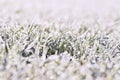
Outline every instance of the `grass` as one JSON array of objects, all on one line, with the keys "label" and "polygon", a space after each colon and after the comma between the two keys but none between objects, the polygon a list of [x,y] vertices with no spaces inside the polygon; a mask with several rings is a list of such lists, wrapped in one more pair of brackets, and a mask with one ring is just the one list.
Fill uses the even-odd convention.
[{"label": "grass", "polygon": [[[60,31],[51,26],[46,28],[40,27],[41,25],[32,24],[25,27],[19,25],[19,26],[16,30],[12,31],[13,27],[5,28],[6,29],[2,28],[0,29],[7,30],[7,32],[2,32],[0,48],[1,50],[1,71],[3,75],[5,74],[8,76],[1,79],[14,79],[14,78],[18,79],[18,77],[21,79],[51,79],[68,79],[72,78],[79,79],[103,79],[107,80],[112,79],[118,79],[119,77],[119,47],[119,41],[115,38],[111,38],[111,34],[107,34],[107,32],[103,33],[102,31],[98,30],[93,32],[92,30],[87,29],[87,27],[79,26],[79,31],[75,33],[71,32],[64,32],[65,30]],[[57,33],[54,32],[57,31]]]},{"label": "grass", "polygon": [[[107,24],[107,19],[105,18],[106,19],[106,23],[100,23],[103,21],[96,20],[95,16],[90,17],[86,15],[88,17],[81,18],[73,16],[75,15],[68,14],[69,17],[65,16],[65,14],[61,15],[61,17],[59,17],[56,12],[56,16],[51,16],[52,14],[52,10],[48,8],[46,12],[42,11],[36,13],[36,15],[38,15],[37,13],[41,13],[37,19],[32,19],[30,15],[26,15],[27,12],[32,15],[35,15],[36,7],[32,12],[30,7],[30,11],[26,8],[22,10],[16,9],[18,10],[12,10],[14,11],[9,14],[5,13],[7,15],[1,14],[0,14],[3,18],[5,17],[6,19],[0,19],[0,74],[0,80],[119,80],[120,78],[120,40],[119,31],[116,26],[120,24],[115,24],[114,25],[115,21],[113,17],[112,20],[113,26],[112,24],[109,28],[106,24]],[[13,8],[16,4],[20,4],[19,2],[15,2],[17,3],[11,6],[14,6],[9,8]],[[20,18],[16,19],[18,15],[22,17],[23,18]],[[39,23],[39,19],[37,23],[37,21],[40,17],[41,21]],[[6,4],[6,8],[10,4]],[[3,4],[8,3],[7,1]],[[49,14],[50,12],[51,10],[51,15]],[[119,21],[118,19],[115,20]],[[58,12],[59,14],[59,9]],[[103,22],[105,21],[104,19]]]}]

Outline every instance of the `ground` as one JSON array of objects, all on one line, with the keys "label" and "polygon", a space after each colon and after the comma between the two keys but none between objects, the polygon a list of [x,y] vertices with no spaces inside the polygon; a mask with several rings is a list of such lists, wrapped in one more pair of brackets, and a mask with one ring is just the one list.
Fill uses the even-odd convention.
[{"label": "ground", "polygon": [[119,31],[120,25],[120,10],[119,6],[120,0],[113,1],[115,0],[99,0],[101,1],[94,0],[88,1],[90,0],[8,0],[0,0],[0,80],[120,80],[120,29]]}]

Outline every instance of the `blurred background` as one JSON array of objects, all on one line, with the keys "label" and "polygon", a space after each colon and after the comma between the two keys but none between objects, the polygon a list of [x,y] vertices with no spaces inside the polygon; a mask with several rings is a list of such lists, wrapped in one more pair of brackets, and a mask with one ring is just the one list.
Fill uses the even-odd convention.
[{"label": "blurred background", "polygon": [[11,25],[14,23],[24,24],[34,22],[32,23],[37,23],[41,24],[46,23],[55,23],[57,22],[69,24],[68,23],[76,22],[76,24],[79,23],[84,23],[84,22],[88,24],[93,24],[97,22],[98,23],[102,25],[100,26],[109,26],[118,25],[120,22],[120,8],[119,3],[120,5],[120,0],[0,0],[0,20],[2,24],[2,21],[6,22],[6,24],[10,24]]}]

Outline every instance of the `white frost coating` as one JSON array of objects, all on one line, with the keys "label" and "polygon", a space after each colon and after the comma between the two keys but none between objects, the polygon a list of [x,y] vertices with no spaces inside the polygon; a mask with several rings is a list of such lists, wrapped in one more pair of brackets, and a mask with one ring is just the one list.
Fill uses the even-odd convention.
[{"label": "white frost coating", "polygon": [[[120,0],[0,0],[0,80],[58,80],[120,80],[120,53],[119,55],[120,49],[120,28]],[[9,52],[6,59],[8,64],[3,66],[5,62],[4,58],[6,50],[5,47],[5,40],[1,39],[7,35],[8,35],[7,40],[7,48]],[[31,53],[32,55],[24,57],[25,55]],[[69,55],[74,52],[73,56]],[[50,43],[47,47],[46,43]],[[6,70],[2,69],[6,66]],[[56,54],[60,51],[59,55]],[[48,55],[48,58],[45,56]]]}]

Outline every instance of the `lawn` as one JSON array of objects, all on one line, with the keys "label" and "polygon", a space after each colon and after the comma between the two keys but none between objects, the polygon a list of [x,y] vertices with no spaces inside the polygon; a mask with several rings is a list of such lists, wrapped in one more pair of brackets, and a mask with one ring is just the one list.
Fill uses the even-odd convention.
[{"label": "lawn", "polygon": [[93,0],[90,2],[87,0],[30,0],[1,0],[0,3],[0,80],[120,80],[120,29],[119,31],[120,25],[120,16],[119,1],[107,0],[106,1],[102,0],[101,1]]}]

